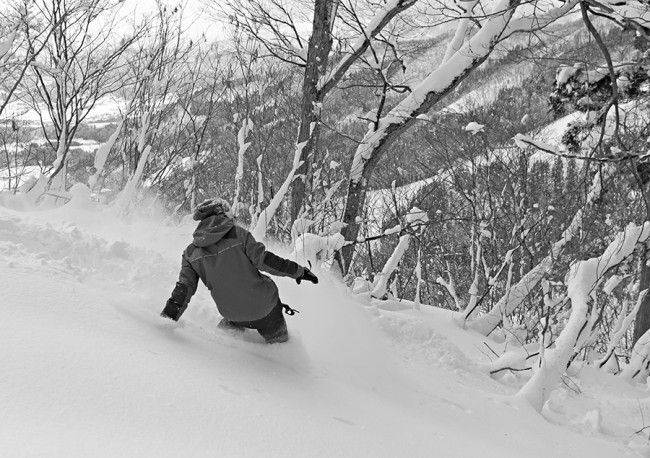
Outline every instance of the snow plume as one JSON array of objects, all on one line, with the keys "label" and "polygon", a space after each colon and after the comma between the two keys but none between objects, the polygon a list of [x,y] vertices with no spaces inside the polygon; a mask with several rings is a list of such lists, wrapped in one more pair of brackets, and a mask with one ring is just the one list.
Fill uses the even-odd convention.
[{"label": "snow plume", "polygon": [[567,277],[567,294],[571,301],[571,314],[566,325],[555,342],[554,348],[548,349],[539,363],[539,367],[533,376],[519,392],[518,396],[524,399],[538,411],[541,411],[551,392],[559,382],[573,353],[580,350],[578,346],[580,341],[584,341],[585,336],[583,332],[589,332],[589,326],[594,315],[592,311],[592,294],[596,286],[606,272],[619,264],[632,253],[637,244],[645,242],[650,237],[650,222],[642,226],[630,225],[616,236],[601,256],[582,261],[578,261],[573,264]]},{"label": "snow plume", "polygon": [[[583,393],[567,395],[557,389],[552,400],[562,406],[549,421],[518,406],[509,398],[519,384],[505,372],[498,383],[484,372],[489,361],[484,338],[453,325],[453,312],[432,307],[413,310],[408,301],[371,301],[349,294],[347,287],[324,274],[318,284],[298,284],[291,278],[275,278],[282,300],[301,312],[287,319],[291,339],[287,344],[265,345],[253,330],[236,337],[216,328],[220,317],[207,289],[201,285],[180,322],[172,323],[158,316],[177,278],[180,254],[190,240],[194,223],[170,226],[134,213],[129,224],[98,206],[86,211],[69,204],[51,211],[17,212],[0,207],[0,277],[3,281],[0,308],[5,311],[0,331],[2,403],[0,445],[3,457],[88,457],[181,457],[427,457],[433,454],[446,458],[484,457],[515,458],[583,457],[598,458],[648,456],[647,437],[631,434],[642,426],[639,409],[647,410],[645,390],[602,372],[585,369],[573,378]],[[395,311],[380,310],[375,303],[396,305]],[[585,432],[582,418],[594,426]]]},{"label": "snow plume", "polygon": [[329,235],[321,236],[311,233],[303,233],[297,237],[294,246],[294,251],[291,257],[302,265],[306,265],[310,264],[315,267],[323,267],[323,263],[328,268],[333,260],[334,253],[342,248],[345,242],[343,235],[339,233]]},{"label": "snow plume", "polygon": [[292,225],[291,232],[292,239],[295,243],[299,236],[307,232],[312,225],[316,223],[316,221],[311,219],[306,218],[301,216],[296,219]]},{"label": "snow plume", "polygon": [[69,191],[71,198],[68,204],[68,206],[82,210],[92,210],[93,206],[91,190],[89,187],[82,183],[77,183],[71,187]]}]

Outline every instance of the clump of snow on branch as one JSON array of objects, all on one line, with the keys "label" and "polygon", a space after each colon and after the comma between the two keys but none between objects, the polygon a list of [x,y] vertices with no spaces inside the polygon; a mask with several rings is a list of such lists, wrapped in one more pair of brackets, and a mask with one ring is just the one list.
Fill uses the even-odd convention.
[{"label": "clump of snow on branch", "polygon": [[444,287],[450,295],[454,301],[457,310],[461,311],[463,308],[460,299],[457,294],[454,283],[453,278],[449,269],[449,264],[448,267],[448,273],[449,277],[447,281],[440,276],[436,278],[436,283]]},{"label": "clump of snow on branch", "polygon": [[570,66],[562,64],[556,71],[556,84],[559,85],[565,84],[580,68],[579,66]]},{"label": "clump of snow on branch", "polygon": [[410,226],[421,225],[426,224],[429,220],[427,213],[417,207],[413,207],[406,215],[406,219]]},{"label": "clump of snow on branch", "polygon": [[372,297],[382,298],[386,294],[388,286],[389,279],[392,273],[394,272],[407,249],[410,241],[410,234],[405,234],[401,236],[397,246],[390,257],[387,261],[382,270],[377,276],[375,285],[371,293]]},{"label": "clump of snow on branch", "polygon": [[[307,142],[302,142],[297,144],[294,153],[293,166],[285,180],[268,205],[260,215],[255,225],[251,224],[251,232],[257,240],[262,240],[266,238],[268,226],[275,213],[280,206],[286,195],[292,182],[296,179],[296,172],[303,162],[300,158]],[[316,123],[312,123],[310,129],[312,133]]]},{"label": "clump of snow on branch", "polygon": [[88,183],[91,190],[94,189],[102,173],[109,154],[121,132],[124,122],[124,118],[122,118],[118,124],[118,125],[107,141],[100,146],[95,153],[94,165],[95,173],[89,178]]},{"label": "clump of snow on branch", "polygon": [[487,365],[486,370],[492,374],[507,370],[523,371],[527,369],[527,353],[520,348],[516,348],[502,354],[501,356]]},{"label": "clump of snow on branch", "polygon": [[[390,277],[397,267],[404,254],[408,248],[411,236],[408,232],[401,236],[397,246],[379,274],[377,276],[375,285],[371,293],[373,297],[381,298],[385,296],[388,288],[388,282]],[[414,206],[406,215],[406,219],[410,226],[421,225],[425,224],[428,220],[427,213]],[[422,225],[421,230],[424,229]]]},{"label": "clump of snow on branch", "polygon": [[392,235],[398,233],[402,231],[402,226],[399,224],[398,224],[393,227],[389,228],[388,227],[385,231],[384,229],[383,235]]},{"label": "clump of snow on branch", "polygon": [[241,181],[244,175],[244,164],[245,154],[252,142],[247,142],[246,139],[253,127],[253,122],[249,119],[243,121],[242,126],[238,132],[237,139],[239,147],[238,154],[238,163],[235,178],[235,195],[232,209],[234,216],[238,215],[241,205],[239,199],[241,188]]},{"label": "clump of snow on branch", "polygon": [[465,130],[472,133],[474,135],[480,132],[483,132],[485,126],[476,122],[471,122],[466,125]]}]

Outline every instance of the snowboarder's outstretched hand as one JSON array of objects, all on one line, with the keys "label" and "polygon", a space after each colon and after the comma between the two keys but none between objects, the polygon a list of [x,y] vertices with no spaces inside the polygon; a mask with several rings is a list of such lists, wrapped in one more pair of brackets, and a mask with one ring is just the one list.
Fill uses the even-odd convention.
[{"label": "snowboarder's outstretched hand", "polygon": [[165,318],[170,319],[177,322],[184,311],[183,307],[179,304],[171,299],[169,299],[160,315]]},{"label": "snowboarder's outstretched hand", "polygon": [[304,271],[302,275],[296,279],[297,284],[300,284],[302,280],[309,281],[317,285],[318,281],[318,280],[317,276],[312,273],[308,268],[304,267],[303,266]]},{"label": "snowboarder's outstretched hand", "polygon": [[188,294],[188,290],[187,286],[181,283],[177,282],[175,287],[172,292],[171,297],[166,303],[165,307],[160,315],[165,318],[168,318],[174,321],[178,321],[181,316],[187,308],[187,303],[183,304],[186,300]]}]

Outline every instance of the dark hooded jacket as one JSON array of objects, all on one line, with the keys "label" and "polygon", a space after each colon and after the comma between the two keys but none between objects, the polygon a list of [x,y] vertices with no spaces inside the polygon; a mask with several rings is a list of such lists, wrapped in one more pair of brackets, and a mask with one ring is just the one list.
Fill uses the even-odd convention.
[{"label": "dark hooded jacket", "polygon": [[193,241],[183,253],[179,282],[187,286],[189,290],[185,303],[187,303],[196,291],[199,278],[210,291],[220,313],[224,318],[236,322],[254,321],[266,317],[279,302],[278,288],[270,278],[260,273],[260,270],[279,276],[300,278],[305,270],[295,262],[282,258],[270,252],[246,230],[234,224],[232,220],[223,214],[219,214],[202,219],[193,235]]}]

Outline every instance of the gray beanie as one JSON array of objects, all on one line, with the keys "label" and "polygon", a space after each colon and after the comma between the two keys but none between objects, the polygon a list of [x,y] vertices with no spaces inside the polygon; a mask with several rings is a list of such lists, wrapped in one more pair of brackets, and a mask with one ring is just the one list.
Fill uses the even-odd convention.
[{"label": "gray beanie", "polygon": [[204,201],[200,204],[194,209],[193,220],[200,221],[208,217],[220,214],[223,214],[231,218],[230,207],[227,201],[219,198],[215,198],[213,199],[209,199]]}]

